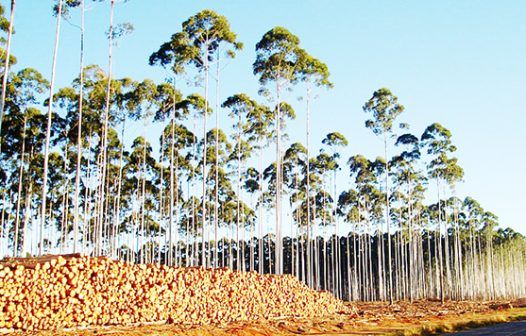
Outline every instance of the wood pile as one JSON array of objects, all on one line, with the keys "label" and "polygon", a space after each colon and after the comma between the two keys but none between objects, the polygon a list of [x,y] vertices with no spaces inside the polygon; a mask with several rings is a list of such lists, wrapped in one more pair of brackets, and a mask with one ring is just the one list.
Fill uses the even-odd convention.
[{"label": "wood pile", "polygon": [[79,255],[47,256],[30,259],[10,259],[0,262],[0,329],[45,330],[85,326],[118,325],[148,322],[162,322],[182,324],[225,324],[237,321],[251,321],[284,317],[308,318],[326,316],[348,310],[343,303],[329,293],[312,290],[292,276],[260,275],[254,272],[240,272],[227,269],[180,268],[149,264],[131,264],[102,257],[93,258]]}]

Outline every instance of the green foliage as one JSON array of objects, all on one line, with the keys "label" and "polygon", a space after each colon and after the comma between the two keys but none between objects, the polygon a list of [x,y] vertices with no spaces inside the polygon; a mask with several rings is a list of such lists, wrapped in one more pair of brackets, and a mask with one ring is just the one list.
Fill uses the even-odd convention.
[{"label": "green foliage", "polygon": [[8,32],[9,28],[9,22],[8,18],[5,17],[5,8],[2,3],[1,5],[0,3],[0,30],[4,32]]},{"label": "green foliage", "polygon": [[243,44],[237,40],[236,34],[230,30],[230,25],[225,16],[220,15],[213,11],[206,9],[191,17],[182,24],[182,30],[172,35],[171,39],[161,45],[159,49],[150,56],[149,61],[150,65],[158,64],[164,67],[170,65],[171,70],[176,74],[182,73],[185,66],[190,64],[201,70],[210,61],[214,61],[217,56],[216,53],[220,50],[220,46],[224,44],[232,46],[232,48],[227,50],[227,54],[230,58],[235,56],[235,50],[242,50]]},{"label": "green foliage", "polygon": [[259,75],[259,81],[262,85],[266,85],[269,81],[274,82],[294,82],[298,80],[306,64],[303,59],[306,55],[305,51],[299,47],[300,41],[298,37],[289,32],[286,28],[280,27],[275,27],[264,34],[262,38],[256,45],[256,60],[253,64],[253,69],[254,75]]},{"label": "green foliage", "polygon": [[364,112],[372,114],[373,119],[369,119],[365,122],[365,126],[373,131],[374,134],[379,135],[386,133],[391,133],[394,121],[404,110],[404,106],[398,103],[398,98],[392,94],[390,90],[386,88],[381,88],[373,93],[373,96],[367,101],[363,107]]}]

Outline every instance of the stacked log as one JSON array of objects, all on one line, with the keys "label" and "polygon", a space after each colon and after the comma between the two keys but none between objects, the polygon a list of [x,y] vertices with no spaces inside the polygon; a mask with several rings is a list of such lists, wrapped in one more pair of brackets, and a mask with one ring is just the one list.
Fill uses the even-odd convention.
[{"label": "stacked log", "polygon": [[181,268],[152,264],[131,264],[102,257],[93,258],[79,255],[49,256],[34,259],[11,259],[0,262],[0,329],[45,330],[85,326],[120,325],[148,322],[158,322],[200,324],[225,324],[233,322],[286,317],[308,318],[332,315],[347,309],[342,302],[327,292],[314,291],[292,276],[260,275],[254,272],[240,272],[227,269]]}]

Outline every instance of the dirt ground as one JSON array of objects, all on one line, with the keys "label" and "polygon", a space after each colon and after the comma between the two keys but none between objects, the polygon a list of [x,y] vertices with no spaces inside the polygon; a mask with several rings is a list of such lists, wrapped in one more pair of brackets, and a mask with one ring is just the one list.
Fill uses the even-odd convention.
[{"label": "dirt ground", "polygon": [[222,336],[233,335],[261,336],[266,335],[370,335],[410,335],[431,334],[461,329],[516,319],[526,318],[526,299],[513,302],[458,302],[450,301],[442,304],[438,301],[397,302],[392,305],[382,302],[374,302],[352,303],[358,313],[354,314],[338,314],[330,317],[308,320],[283,319],[226,325],[202,326],[158,324],[127,326],[113,326],[109,327],[54,331],[46,331],[26,333],[15,333],[19,335],[37,335],[42,336],[61,335],[65,336],[76,335],[110,335],[114,336],[173,335],[195,336],[202,335],[218,335]]}]

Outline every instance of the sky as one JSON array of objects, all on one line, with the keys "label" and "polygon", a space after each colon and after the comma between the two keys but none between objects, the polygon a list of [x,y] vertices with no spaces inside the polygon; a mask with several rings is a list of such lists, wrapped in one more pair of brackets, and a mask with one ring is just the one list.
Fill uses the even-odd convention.
[{"label": "sky", "polygon": [[[311,141],[316,147],[327,133],[337,131],[345,135],[351,144],[340,154],[344,160],[359,152],[373,159],[382,153],[382,142],[363,126],[367,116],[361,108],[377,88],[388,87],[397,97],[406,110],[397,121],[410,123],[410,132],[420,135],[430,123],[439,122],[453,133],[452,141],[459,148],[455,154],[465,172],[464,181],[456,187],[456,195],[462,198],[468,195],[478,200],[485,209],[498,215],[501,226],[510,227],[526,235],[526,221],[521,208],[526,205],[526,173],[526,140],[524,128],[526,123],[526,0],[487,1],[353,0],[316,1],[310,0],[253,1],[241,0],[206,1],[158,0],[130,0],[116,5],[115,23],[131,22],[135,28],[132,34],[121,39],[115,51],[113,72],[117,78],[127,76],[140,80],[147,78],[160,82],[169,75],[165,69],[148,65],[148,56],[174,33],[180,30],[182,22],[202,9],[208,8],[226,16],[245,48],[226,64],[221,74],[221,97],[240,92],[256,97],[259,85],[252,71],[256,44],[265,32],[276,26],[283,26],[299,37],[305,50],[327,64],[335,88],[320,92],[312,107],[312,130]],[[18,60],[14,71],[31,66],[50,78],[56,19],[51,14],[52,1],[34,0],[17,2],[12,50]],[[107,42],[105,38],[109,17],[108,2],[89,2],[86,14],[86,64],[99,64],[103,69],[107,68]],[[69,23],[63,21],[58,58],[56,87],[69,86],[78,73],[79,63],[78,20],[78,14],[73,12]],[[288,97],[295,105],[298,118],[290,123],[288,130],[291,140],[304,142],[304,104],[296,99],[302,92],[292,92]],[[152,142],[156,142],[160,127],[153,125],[134,128],[148,135]],[[202,88],[193,88],[197,92],[202,92]]]}]

